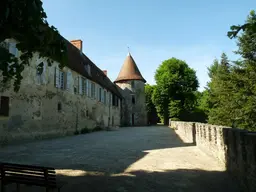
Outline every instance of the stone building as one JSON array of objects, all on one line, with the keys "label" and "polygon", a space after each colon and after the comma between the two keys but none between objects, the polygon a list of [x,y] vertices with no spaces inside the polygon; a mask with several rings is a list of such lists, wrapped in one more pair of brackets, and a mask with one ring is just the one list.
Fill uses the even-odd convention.
[{"label": "stone building", "polygon": [[114,82],[117,83],[115,84],[122,90],[120,91],[124,99],[122,103],[122,109],[121,113],[122,117],[121,121],[123,125],[135,126],[146,125],[147,123],[147,117],[145,99],[145,85],[146,81],[142,76],[133,58],[129,52],[121,69],[117,78]]},{"label": "stone building", "polygon": [[[0,144],[6,144],[11,142],[54,137],[58,136],[71,135],[84,129],[93,129],[97,127],[103,128],[121,126],[126,124],[131,125],[144,125],[144,115],[143,120],[139,120],[139,113],[144,114],[145,105],[144,84],[144,80],[131,56],[126,59],[129,65],[124,64],[129,72],[125,72],[124,67],[114,84],[107,76],[107,71],[99,69],[82,51],[82,40],[75,40],[66,42],[68,53],[68,65],[62,69],[59,69],[59,63],[55,62],[49,67],[47,63],[47,58],[39,58],[38,53],[34,53],[33,57],[30,64],[22,73],[23,78],[19,92],[15,93],[12,86],[0,93]],[[19,58],[19,52],[16,47],[16,41],[12,39],[5,40],[5,47],[10,50],[8,51]],[[120,75],[129,73],[132,78],[126,79]],[[129,103],[133,102],[132,93],[136,99],[132,108]],[[129,117],[133,119],[129,122],[124,121]],[[38,72],[42,65],[42,73]]]}]

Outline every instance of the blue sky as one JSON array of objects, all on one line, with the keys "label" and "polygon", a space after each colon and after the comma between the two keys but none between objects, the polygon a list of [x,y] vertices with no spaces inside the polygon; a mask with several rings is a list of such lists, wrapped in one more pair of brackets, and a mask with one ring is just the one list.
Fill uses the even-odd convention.
[{"label": "blue sky", "polygon": [[222,52],[226,52],[231,60],[238,57],[232,53],[236,48],[235,40],[231,40],[225,35],[232,24],[243,24],[251,9],[256,9],[256,0],[158,0],[72,0],[43,0],[43,6],[47,14],[49,23],[55,26],[66,39],[70,40],[75,39],[79,39],[83,40],[83,52],[99,67],[103,70],[106,69],[111,80],[115,80],[127,54],[127,46],[129,46],[132,54],[142,74],[149,84],[154,84],[154,73],[158,66],[166,59],[173,57],[186,61],[189,66],[196,70],[200,85],[201,91],[208,81],[207,68],[215,58],[219,58]]}]

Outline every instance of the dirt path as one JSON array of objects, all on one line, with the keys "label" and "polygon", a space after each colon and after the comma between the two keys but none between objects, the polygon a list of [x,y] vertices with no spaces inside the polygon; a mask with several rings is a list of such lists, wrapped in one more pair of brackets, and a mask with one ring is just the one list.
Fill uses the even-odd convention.
[{"label": "dirt path", "polygon": [[[234,192],[239,191],[235,185],[224,171],[224,168],[219,165],[215,160],[207,156],[194,146],[190,144],[183,143],[171,128],[161,126],[151,127],[121,128],[117,131],[91,133],[91,134],[75,136],[52,140],[36,142],[22,145],[0,148],[0,161],[48,166],[56,167],[59,178],[68,182],[61,191],[90,191],[119,192],[134,191],[138,192],[165,191],[181,192],[185,191],[200,192],[230,191]],[[44,191],[44,188],[30,187],[22,186],[21,191]]]}]

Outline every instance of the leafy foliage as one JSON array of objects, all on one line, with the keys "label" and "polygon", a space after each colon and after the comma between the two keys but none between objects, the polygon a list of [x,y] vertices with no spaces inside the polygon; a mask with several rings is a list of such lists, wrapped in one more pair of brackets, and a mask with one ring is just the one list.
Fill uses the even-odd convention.
[{"label": "leafy foliage", "polygon": [[173,118],[177,118],[181,120],[187,120],[187,115],[188,117],[189,112],[193,110],[194,104],[196,99],[194,93],[198,86],[198,81],[194,70],[188,67],[188,65],[184,61],[174,58],[165,61],[160,65],[156,71],[155,76],[156,86],[153,93],[153,101],[156,106],[157,111],[160,117],[164,122],[164,124],[168,124],[169,117]]},{"label": "leafy foliage", "polygon": [[[199,108],[205,111],[209,119],[209,123],[229,126],[239,128],[256,131],[256,110],[255,112],[256,104],[256,61],[256,39],[255,20],[256,16],[254,11],[251,11],[248,17],[245,25],[239,28],[231,27],[235,30],[232,37],[230,32],[229,35],[231,38],[236,37],[238,41],[237,42],[238,47],[237,54],[241,55],[241,59],[240,59],[231,63],[223,52],[219,63],[216,59],[208,70],[209,72],[210,81],[207,88],[204,93],[206,95],[199,100]],[[238,35],[239,30],[244,30],[239,37]]]},{"label": "leafy foliage", "polygon": [[236,38],[238,35],[240,31],[250,31],[254,33],[256,33],[256,19],[255,12],[253,9],[250,13],[249,19],[248,20],[245,24],[241,25],[233,25],[229,28],[232,30],[227,33],[228,37],[232,39],[232,38]]},{"label": "leafy foliage", "polygon": [[8,52],[4,46],[0,46],[0,71],[3,77],[2,82],[5,84],[13,79],[14,90],[18,92],[22,78],[22,72],[26,66],[28,66],[30,61],[33,56],[33,53],[38,52],[40,57],[44,57],[48,58],[48,63],[50,66],[53,60],[54,60],[59,62],[61,68],[66,65],[67,61],[66,46],[64,38],[59,33],[55,27],[49,25],[47,21],[47,16],[43,9],[41,0],[21,0],[17,1],[11,0],[2,0],[0,3],[0,43],[8,39],[15,39],[17,42],[17,47],[21,54],[20,55],[19,59],[14,57],[13,55]]}]

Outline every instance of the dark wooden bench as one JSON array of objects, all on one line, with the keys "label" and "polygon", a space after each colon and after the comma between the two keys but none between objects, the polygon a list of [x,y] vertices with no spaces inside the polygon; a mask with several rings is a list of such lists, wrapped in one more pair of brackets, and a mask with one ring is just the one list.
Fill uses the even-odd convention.
[{"label": "dark wooden bench", "polygon": [[63,183],[57,182],[55,170],[54,168],[29,165],[14,164],[8,163],[0,163],[0,172],[1,188],[1,192],[5,192],[5,186],[12,183],[16,183],[17,189],[18,192],[20,189],[20,184],[32,185],[37,186],[45,187],[47,192],[53,189],[58,189],[58,192],[60,191],[60,189],[63,185]]}]

